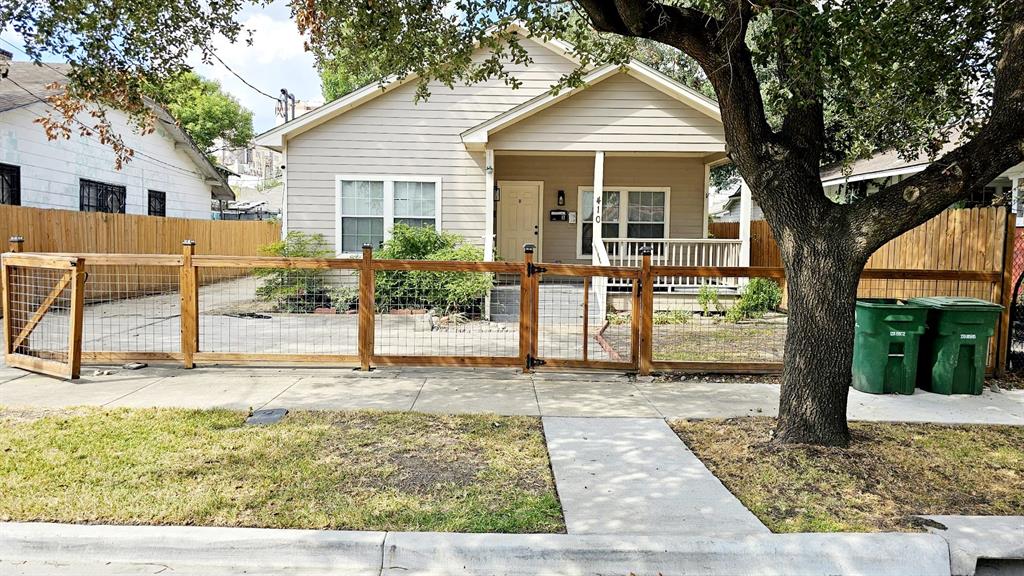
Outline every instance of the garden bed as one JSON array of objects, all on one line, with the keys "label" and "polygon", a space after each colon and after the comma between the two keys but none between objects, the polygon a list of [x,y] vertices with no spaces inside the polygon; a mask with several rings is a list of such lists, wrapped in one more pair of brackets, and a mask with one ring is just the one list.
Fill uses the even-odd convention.
[{"label": "garden bed", "polygon": [[1007,426],[948,426],[925,424],[851,422],[853,441],[848,449],[804,446],[777,447],[768,443],[776,420],[769,418],[744,418],[725,420],[675,421],[671,426],[711,471],[773,532],[826,532],[915,531],[923,528],[916,515],[1024,515],[1024,428]]},{"label": "garden bed", "polygon": [[526,417],[456,416],[374,412],[292,412],[280,423],[267,426],[244,426],[245,413],[229,411],[90,409],[38,412],[0,408],[0,520],[119,524],[190,525],[367,530],[535,533],[565,531],[539,419]]}]

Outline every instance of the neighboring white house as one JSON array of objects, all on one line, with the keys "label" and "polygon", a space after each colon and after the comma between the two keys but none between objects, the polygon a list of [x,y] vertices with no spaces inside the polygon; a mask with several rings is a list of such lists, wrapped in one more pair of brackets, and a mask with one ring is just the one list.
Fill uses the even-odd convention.
[{"label": "neighboring white house", "polygon": [[8,77],[0,80],[0,203],[34,207],[135,214],[147,214],[202,219],[211,219],[211,199],[234,199],[224,175],[208,160],[164,109],[155,107],[158,119],[155,133],[139,135],[129,125],[125,114],[114,110],[107,111],[114,129],[135,153],[132,160],[116,171],[113,150],[96,138],[73,133],[70,139],[48,140],[43,128],[35,121],[53,109],[44,100],[53,93],[47,86],[67,81],[61,64],[39,66],[25,62],[10,62]]},{"label": "neighboring white house", "polygon": [[[718,210],[712,212],[712,219],[717,222],[739,222],[742,216],[741,213],[742,187],[738,186],[734,192],[730,193]],[[750,220],[764,220],[763,212],[756,202],[752,202]]]},{"label": "neighboring white house", "polygon": [[745,265],[745,240],[707,239],[707,194],[709,169],[726,161],[724,132],[716,102],[639,63],[595,68],[586,75],[582,87],[552,93],[551,86],[578,65],[565,43],[530,38],[518,29],[532,62],[506,66],[523,84],[516,90],[499,80],[451,88],[432,82],[429,99],[415,103],[415,78],[410,77],[367,86],[258,136],[255,143],[282,152],[285,166],[284,229],[321,234],[333,242],[338,255],[358,253],[362,244],[380,245],[396,222],[430,226],[460,234],[483,248],[486,259],[520,260],[524,243],[537,244],[538,257],[546,261],[624,264],[637,261],[640,247],[652,246],[656,262],[680,265]]}]

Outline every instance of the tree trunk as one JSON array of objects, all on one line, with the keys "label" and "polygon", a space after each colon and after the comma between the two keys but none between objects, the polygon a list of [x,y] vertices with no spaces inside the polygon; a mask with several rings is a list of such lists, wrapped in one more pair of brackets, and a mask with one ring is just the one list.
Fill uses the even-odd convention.
[{"label": "tree trunk", "polygon": [[774,438],[776,443],[804,443],[845,447],[850,440],[846,417],[848,388],[852,378],[852,368],[855,303],[859,277],[865,263],[859,260],[851,240],[819,229],[808,237],[806,229],[790,236],[780,246],[786,270],[789,319],[784,352],[785,356],[778,422]]}]

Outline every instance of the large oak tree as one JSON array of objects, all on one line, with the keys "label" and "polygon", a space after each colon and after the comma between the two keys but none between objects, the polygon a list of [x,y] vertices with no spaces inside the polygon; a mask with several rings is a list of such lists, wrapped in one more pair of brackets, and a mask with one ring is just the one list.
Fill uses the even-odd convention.
[{"label": "large oak tree", "polygon": [[[844,445],[850,440],[845,414],[851,371],[855,297],[858,278],[869,256],[887,241],[919,225],[1024,159],[1024,2],[1018,0],[696,0],[668,2],[645,0],[418,0],[292,0],[293,13],[322,65],[340,66],[353,75],[383,70],[419,75],[419,97],[428,97],[430,81],[451,85],[499,78],[514,86],[518,81],[503,64],[530,59],[506,24],[522,22],[536,35],[574,42],[581,67],[561,80],[559,86],[578,84],[587,66],[628,60],[642,42],[658,42],[693,60],[718,97],[730,158],[760,204],[780,246],[788,278],[789,323],[776,441]],[[76,69],[77,94],[124,104],[136,103],[136,76],[153,83],[180,70],[188,51],[197,48],[207,53],[213,36],[239,37],[242,31],[233,18],[241,0],[170,3],[159,0],[99,0],[83,11],[81,2],[31,0],[0,8],[0,26],[14,25],[37,54],[45,50],[66,56]],[[921,173],[854,202],[839,204],[825,196],[818,176],[823,159],[853,160],[878,150],[895,149],[908,156],[938,151],[950,140],[957,144]],[[491,52],[483,60],[471,57],[479,46]]]}]

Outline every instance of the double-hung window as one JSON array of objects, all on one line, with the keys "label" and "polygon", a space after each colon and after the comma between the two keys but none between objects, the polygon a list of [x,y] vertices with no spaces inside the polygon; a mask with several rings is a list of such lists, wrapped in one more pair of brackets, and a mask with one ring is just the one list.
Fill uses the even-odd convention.
[{"label": "double-hung window", "polygon": [[[668,230],[668,203],[669,189],[657,187],[634,188],[620,187],[607,187],[602,194],[602,239],[633,239],[666,238]],[[578,257],[590,256],[593,252],[593,191],[591,187],[580,187],[579,192],[579,219],[577,227]]]},{"label": "double-hung window", "polygon": [[20,167],[18,166],[0,163],[0,204],[20,206],[20,194]]},{"label": "double-hung window", "polygon": [[423,177],[338,176],[337,181],[337,222],[336,249],[338,253],[359,253],[364,243],[379,248],[390,236],[395,224],[432,227],[440,231],[440,201],[441,183],[439,178]]}]

